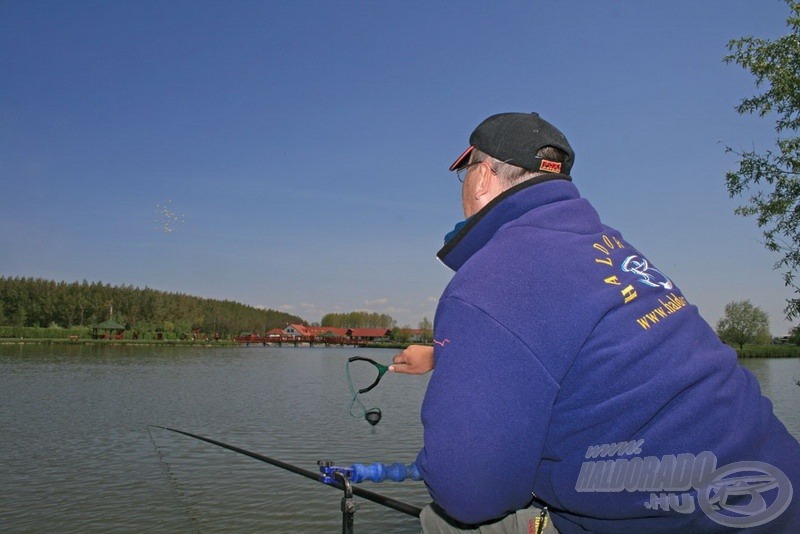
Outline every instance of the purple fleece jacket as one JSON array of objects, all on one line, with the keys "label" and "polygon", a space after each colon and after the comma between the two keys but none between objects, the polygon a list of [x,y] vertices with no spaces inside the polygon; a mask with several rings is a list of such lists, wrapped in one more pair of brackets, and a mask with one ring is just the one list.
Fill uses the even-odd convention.
[{"label": "purple fleece jacket", "polygon": [[551,507],[554,524],[562,532],[701,532],[747,529],[766,532],[800,532],[800,504],[792,489],[800,489],[800,446],[773,414],[770,401],[761,395],[756,377],[737,364],[735,351],[723,344],[671,280],[615,230],[602,224],[596,212],[564,175],[536,185],[523,184],[504,193],[476,215],[439,251],[440,260],[457,272],[441,297],[435,319],[435,367],[423,404],[424,445],[416,461],[435,503],[456,521],[473,524],[489,521],[529,505],[533,497]]}]

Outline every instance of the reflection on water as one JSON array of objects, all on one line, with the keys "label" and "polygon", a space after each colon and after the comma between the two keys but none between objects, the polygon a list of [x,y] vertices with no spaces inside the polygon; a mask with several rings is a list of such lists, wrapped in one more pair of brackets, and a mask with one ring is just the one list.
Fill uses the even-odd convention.
[{"label": "reflection on water", "polygon": [[[0,532],[138,532],[146,530],[172,532],[281,532],[290,524],[298,532],[332,532],[341,524],[340,491],[235,453],[147,425],[162,425],[187,430],[315,471],[319,459],[331,459],[339,463],[412,462],[421,441],[418,407],[427,382],[424,377],[388,376],[364,399],[382,408],[384,418],[376,428],[347,414],[351,398],[344,377],[345,362],[354,350],[314,348],[239,348],[211,349],[0,345],[0,449],[4,458],[0,468]],[[418,522],[413,518],[359,498],[355,523],[394,532],[419,532]],[[427,494],[420,482],[371,485],[377,491],[421,507],[427,502]],[[395,351],[357,349],[357,353],[388,363]]]},{"label": "reflection on water", "polygon": [[758,379],[762,389],[762,394],[769,398],[773,403],[774,411],[794,437],[800,440],[800,399],[800,387],[797,382],[800,378],[800,359],[794,358],[786,358],[782,359],[740,359],[741,364],[754,373]]},{"label": "reflection on water", "polygon": [[[331,459],[340,464],[413,461],[421,441],[419,407],[428,378],[388,375],[363,399],[367,408],[380,407],[384,417],[376,428],[349,415],[351,399],[344,372],[347,357],[360,354],[388,364],[395,351],[333,348],[177,348],[0,345],[0,449],[3,458],[0,464],[0,532],[219,532],[281,532],[290,524],[292,532],[336,532],[341,525],[340,491],[218,447],[147,425],[163,425],[194,432],[314,471],[318,460]],[[794,435],[800,437],[800,420],[795,409],[800,392],[792,377],[800,378],[800,360],[748,360],[743,363],[757,375],[780,417]],[[356,531],[419,532],[417,520],[357,497]],[[429,499],[421,482],[386,483],[367,488],[422,507]],[[371,382],[373,369],[351,367],[355,382]]]}]

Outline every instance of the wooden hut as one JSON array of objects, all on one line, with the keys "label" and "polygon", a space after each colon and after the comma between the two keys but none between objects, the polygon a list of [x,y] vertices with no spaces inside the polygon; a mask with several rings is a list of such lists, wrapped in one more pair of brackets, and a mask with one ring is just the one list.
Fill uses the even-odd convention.
[{"label": "wooden hut", "polygon": [[114,339],[121,340],[124,336],[125,326],[121,325],[110,319],[109,319],[92,327],[92,339]]}]

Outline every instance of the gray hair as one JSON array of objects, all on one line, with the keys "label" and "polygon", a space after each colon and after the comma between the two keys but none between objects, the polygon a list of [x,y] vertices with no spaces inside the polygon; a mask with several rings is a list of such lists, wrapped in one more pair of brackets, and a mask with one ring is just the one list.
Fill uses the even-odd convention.
[{"label": "gray hair", "polygon": [[[524,181],[540,176],[551,174],[551,173],[539,171],[533,171],[503,162],[475,148],[470,155],[469,164],[486,160],[504,185],[506,190]],[[567,156],[562,151],[552,147],[544,147],[537,153],[537,157],[541,157],[552,161],[563,162]]]}]

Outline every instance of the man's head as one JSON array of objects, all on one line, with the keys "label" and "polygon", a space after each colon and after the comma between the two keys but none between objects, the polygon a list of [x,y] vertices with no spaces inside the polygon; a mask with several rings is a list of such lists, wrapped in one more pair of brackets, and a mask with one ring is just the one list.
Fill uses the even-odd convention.
[{"label": "man's head", "polygon": [[449,167],[463,175],[462,199],[465,215],[469,217],[481,209],[500,193],[521,182],[535,179],[543,182],[547,175],[558,174],[567,179],[574,160],[574,153],[566,138],[559,130],[535,113],[504,113],[491,116],[478,125],[470,137],[470,147]]}]

